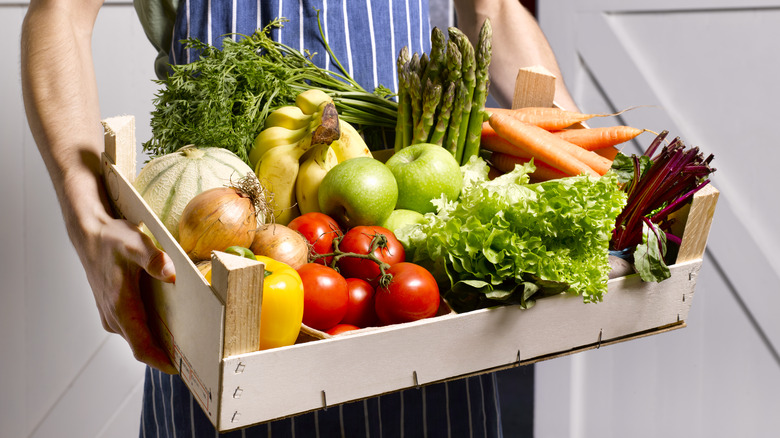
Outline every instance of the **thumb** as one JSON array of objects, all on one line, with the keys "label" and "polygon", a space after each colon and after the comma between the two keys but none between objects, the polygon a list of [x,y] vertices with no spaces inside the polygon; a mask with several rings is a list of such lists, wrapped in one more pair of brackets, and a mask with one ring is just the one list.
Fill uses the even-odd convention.
[{"label": "thumb", "polygon": [[167,254],[155,247],[154,249],[155,253],[149,260],[148,264],[144,268],[149,275],[161,281],[170,283],[174,283],[176,275],[173,262]]},{"label": "thumb", "polygon": [[142,244],[147,256],[140,258],[145,261],[138,264],[151,276],[161,281],[171,283],[175,282],[176,273],[174,264],[170,257],[163,251],[158,248],[151,240],[148,235],[141,234]]}]

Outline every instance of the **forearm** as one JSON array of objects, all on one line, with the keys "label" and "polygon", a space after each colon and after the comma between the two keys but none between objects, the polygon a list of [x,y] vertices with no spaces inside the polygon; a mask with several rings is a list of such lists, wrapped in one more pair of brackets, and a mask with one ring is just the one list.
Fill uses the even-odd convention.
[{"label": "forearm", "polygon": [[539,65],[544,67],[556,76],[556,85],[555,102],[567,109],[576,109],[576,105],[568,92],[552,49],[534,17],[528,12],[518,0],[455,0],[459,28],[467,34],[472,41],[476,41],[480,27],[486,18],[490,18],[493,30],[492,47],[492,56],[490,68],[490,92],[500,105],[507,107],[511,105],[516,77],[520,68]]},{"label": "forearm", "polygon": [[147,316],[138,285],[139,273],[144,270],[155,278],[170,282],[175,281],[175,270],[169,257],[155,246],[151,239],[128,221],[113,219],[103,188],[101,173],[101,153],[104,147],[96,83],[91,52],[91,31],[103,0],[32,0],[22,28],[21,69],[23,92],[28,122],[57,194],[70,238],[82,262],[105,330],[124,336],[138,360],[170,373],[176,372],[166,353],[156,342],[147,325]]},{"label": "forearm", "polygon": [[99,107],[91,51],[91,32],[100,4],[95,2],[60,2],[32,1],[24,22],[21,41],[22,47],[21,72],[23,93],[28,123],[57,193],[71,239],[77,247],[83,241],[79,238],[86,228],[97,226],[93,221],[103,221],[109,218],[101,193],[99,176],[102,135]]}]

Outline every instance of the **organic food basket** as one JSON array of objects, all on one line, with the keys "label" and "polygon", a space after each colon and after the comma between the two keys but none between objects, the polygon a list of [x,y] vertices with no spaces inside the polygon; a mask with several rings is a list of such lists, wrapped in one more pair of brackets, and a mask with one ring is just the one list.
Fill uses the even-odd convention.
[{"label": "organic food basket", "polygon": [[[177,276],[175,285],[145,278],[142,289],[150,311],[150,321],[195,399],[219,431],[225,431],[390,392],[549,359],[685,327],[719,192],[709,184],[695,195],[691,204],[677,213],[682,241],[676,263],[670,267],[672,277],[660,283],[642,281],[637,274],[609,280],[604,302],[585,304],[580,296],[562,294],[538,300],[534,307],[524,310],[517,306],[494,307],[459,314],[451,313],[420,321],[370,329],[258,352],[263,264],[225,253],[213,253],[212,288],[131,184],[136,174],[135,122],[131,115],[105,119],[104,179],[117,213],[135,224],[144,224],[175,263]],[[520,71],[517,96],[514,106],[553,105],[551,75],[532,69]]]}]

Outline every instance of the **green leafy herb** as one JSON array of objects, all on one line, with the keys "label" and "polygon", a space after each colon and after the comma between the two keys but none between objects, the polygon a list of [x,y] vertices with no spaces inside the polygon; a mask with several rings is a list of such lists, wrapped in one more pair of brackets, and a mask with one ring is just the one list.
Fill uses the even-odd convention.
[{"label": "green leafy herb", "polygon": [[379,86],[374,92],[368,92],[357,84],[346,72],[338,73],[317,67],[311,60],[312,56],[308,51],[302,52],[270,39],[269,34],[273,28],[282,27],[284,19],[277,19],[251,36],[235,35],[236,39],[224,38],[221,50],[196,39],[185,40],[186,47],[200,53],[199,59],[189,64],[172,66],[172,71],[168,77],[157,82],[162,87],[156,95],[151,120],[152,138],[144,144],[144,150],[154,156],[170,153],[189,144],[220,147],[230,150],[248,163],[248,153],[257,134],[262,128],[266,117],[273,110],[281,106],[294,104],[297,94],[311,88],[320,88],[332,97],[341,119],[353,124],[374,139],[382,135],[384,129],[394,130],[396,123],[397,103],[390,99],[391,93],[387,88]]},{"label": "green leafy herb", "polygon": [[[530,184],[529,175],[535,168],[531,162],[493,180],[488,179],[488,165],[477,156],[463,167],[464,188],[458,201],[437,200],[437,214],[427,213],[424,223],[400,228],[396,234],[408,250],[408,259],[426,266],[442,266],[452,289],[444,295],[458,312],[502,303],[532,304],[534,298],[564,291],[581,294],[586,302],[600,301],[606,291],[609,268],[608,259],[608,246],[615,219],[625,205],[626,196],[619,187],[615,173],[610,172],[601,178],[578,176]],[[431,269],[435,274],[443,269]]]}]

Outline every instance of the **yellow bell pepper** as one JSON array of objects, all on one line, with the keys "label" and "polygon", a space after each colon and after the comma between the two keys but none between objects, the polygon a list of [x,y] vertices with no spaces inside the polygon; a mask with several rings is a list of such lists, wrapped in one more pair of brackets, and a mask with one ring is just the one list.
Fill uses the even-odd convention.
[{"label": "yellow bell pepper", "polygon": [[290,345],[294,344],[300,331],[302,322],[304,301],[304,291],[302,281],[297,271],[289,265],[265,256],[256,256],[257,260],[265,264],[265,276],[263,282],[263,294],[261,316],[260,339],[260,350]]},{"label": "yellow bell pepper", "polygon": [[[265,256],[255,256],[257,260],[265,264],[265,275],[263,281],[263,292],[260,323],[260,338],[259,349],[262,350],[290,345],[295,343],[301,328],[303,313],[304,294],[302,281],[296,270],[284,263]],[[204,275],[207,281],[211,284],[211,273],[210,269]]]}]

